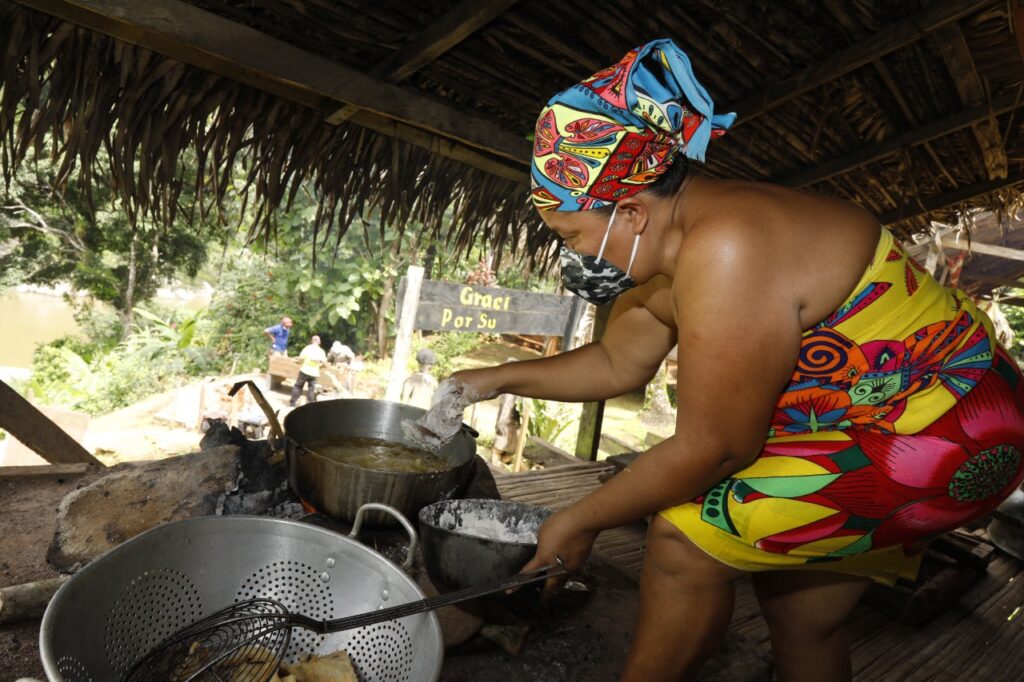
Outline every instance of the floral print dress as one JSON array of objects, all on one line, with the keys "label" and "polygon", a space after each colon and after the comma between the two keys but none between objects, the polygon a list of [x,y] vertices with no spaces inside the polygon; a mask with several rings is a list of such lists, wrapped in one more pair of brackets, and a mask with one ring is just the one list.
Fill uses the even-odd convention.
[{"label": "floral print dress", "polygon": [[764,448],[756,460],[700,497],[661,513],[700,547],[723,563],[748,571],[796,568],[836,570],[891,584],[899,577],[914,578],[924,542],[993,510],[1024,479],[1024,383],[1015,362],[996,344],[990,320],[962,292],[942,287],[905,252],[884,228],[872,261],[848,300],[825,320],[804,333],[798,363],[786,389],[779,397]]}]

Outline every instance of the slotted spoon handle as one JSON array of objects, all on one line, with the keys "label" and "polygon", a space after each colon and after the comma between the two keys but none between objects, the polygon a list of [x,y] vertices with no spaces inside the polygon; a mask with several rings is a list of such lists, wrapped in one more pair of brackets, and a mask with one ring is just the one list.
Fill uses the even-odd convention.
[{"label": "slotted spoon handle", "polygon": [[540,568],[527,573],[522,573],[502,581],[464,589],[384,609],[328,621],[315,621],[309,619],[308,627],[322,634],[333,633],[388,621],[433,610],[439,608],[536,582],[564,574],[567,570],[559,563]]}]

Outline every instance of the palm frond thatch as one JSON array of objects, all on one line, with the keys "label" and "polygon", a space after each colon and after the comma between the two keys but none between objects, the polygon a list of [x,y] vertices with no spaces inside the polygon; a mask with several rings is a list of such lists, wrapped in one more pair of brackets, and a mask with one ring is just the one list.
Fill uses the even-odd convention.
[{"label": "palm frond thatch", "polygon": [[530,235],[530,253],[541,254],[548,237],[527,207],[527,188],[353,124],[328,125],[321,112],[132,45],[20,7],[8,7],[0,23],[2,89],[0,95],[0,165],[7,186],[30,149],[49,154],[58,166],[58,191],[74,176],[87,198],[92,196],[94,178],[104,175],[132,221],[144,216],[164,224],[173,222],[181,206],[183,189],[188,186],[202,215],[217,209],[229,192],[241,195],[257,216],[248,233],[251,239],[274,237],[276,210],[289,208],[302,185],[312,186],[319,203],[314,229],[324,243],[339,239],[362,212],[377,211],[383,224],[403,225],[416,220],[424,230],[445,238],[454,251],[462,251],[481,238],[497,251]]}]

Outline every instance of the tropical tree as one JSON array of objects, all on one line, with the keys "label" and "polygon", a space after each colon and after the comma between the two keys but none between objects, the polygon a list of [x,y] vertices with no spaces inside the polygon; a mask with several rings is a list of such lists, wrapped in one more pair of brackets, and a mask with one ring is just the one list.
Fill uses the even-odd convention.
[{"label": "tropical tree", "polygon": [[207,245],[218,228],[181,212],[170,225],[158,224],[142,216],[130,217],[115,201],[109,186],[96,179],[90,196],[79,193],[77,182],[68,182],[64,193],[57,193],[57,169],[45,159],[33,158],[23,165],[4,192],[0,206],[0,271],[7,273],[1,283],[8,285],[20,282],[43,285],[66,282],[76,289],[88,292],[94,299],[111,304],[121,317],[122,336],[126,337],[132,328],[135,306],[152,298],[160,284],[181,275],[194,276],[206,259]]}]

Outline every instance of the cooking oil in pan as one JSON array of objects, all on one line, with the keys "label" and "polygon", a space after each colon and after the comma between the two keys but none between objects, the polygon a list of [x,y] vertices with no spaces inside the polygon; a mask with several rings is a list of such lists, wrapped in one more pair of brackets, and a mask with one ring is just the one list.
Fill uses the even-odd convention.
[{"label": "cooking oil in pan", "polygon": [[331,460],[378,471],[414,473],[427,473],[443,471],[451,468],[450,463],[442,458],[427,452],[390,441],[362,437],[338,436],[310,442],[306,447]]}]

